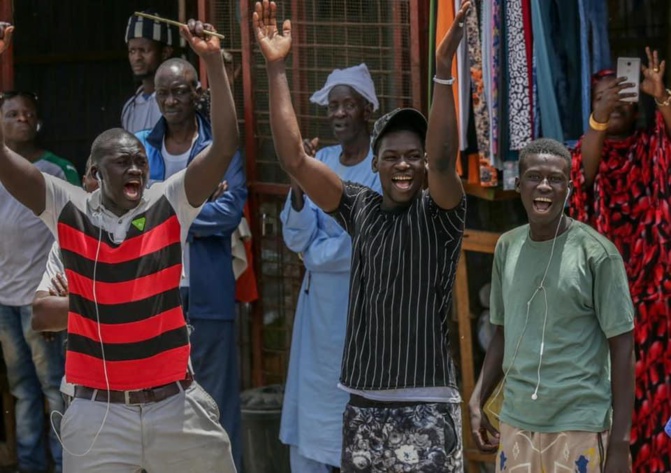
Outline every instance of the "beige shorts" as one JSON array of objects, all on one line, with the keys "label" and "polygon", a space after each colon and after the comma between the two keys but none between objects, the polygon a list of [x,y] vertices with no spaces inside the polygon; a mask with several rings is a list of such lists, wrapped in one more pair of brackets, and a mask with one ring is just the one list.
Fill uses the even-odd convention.
[{"label": "beige shorts", "polygon": [[543,433],[524,431],[501,422],[500,429],[500,444],[496,459],[496,472],[517,473],[535,473],[542,472],[563,473],[595,473],[603,471],[608,440],[608,431],[597,433],[593,432],[571,431],[555,433]]}]

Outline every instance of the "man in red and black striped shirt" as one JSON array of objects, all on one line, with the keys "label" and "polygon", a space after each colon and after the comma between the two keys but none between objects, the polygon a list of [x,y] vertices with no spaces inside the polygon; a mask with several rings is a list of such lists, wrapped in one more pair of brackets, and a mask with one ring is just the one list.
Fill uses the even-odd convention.
[{"label": "man in red and black striped shirt", "polygon": [[[146,151],[136,137],[121,129],[108,130],[94,140],[91,151],[92,170],[101,186],[94,194],[46,175],[3,145],[0,149],[0,181],[14,197],[38,215],[55,234],[60,245],[69,286],[68,339],[66,371],[67,380],[75,385],[75,398],[62,420],[61,432],[64,449],[64,471],[174,471],[235,472],[227,434],[220,425],[216,404],[192,379],[187,369],[190,346],[178,288],[182,274],[182,248],[190,225],[221,180],[238,147],[237,119],[231,93],[224,72],[218,39],[202,33],[212,26],[193,21],[180,33],[206,65],[211,85],[213,143],[202,151],[185,170],[145,191],[148,169]],[[13,27],[0,28],[0,52],[7,48]]]}]

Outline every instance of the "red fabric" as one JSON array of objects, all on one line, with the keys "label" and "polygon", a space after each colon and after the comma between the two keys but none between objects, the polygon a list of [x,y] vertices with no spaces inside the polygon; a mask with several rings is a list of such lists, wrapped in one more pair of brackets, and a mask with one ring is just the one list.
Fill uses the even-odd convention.
[{"label": "red fabric", "polygon": [[[236,281],[236,301],[250,303],[256,301],[259,297],[256,277],[254,269],[253,248],[251,238],[243,242],[245,248],[247,261],[248,265],[245,271],[240,275]],[[248,204],[245,204],[244,209],[244,216],[249,223],[251,224],[250,214]]]},{"label": "red fabric", "polygon": [[106,361],[104,368],[102,359],[69,350],[66,357],[66,374],[68,382],[82,385],[96,389],[107,389],[108,382],[105,378],[105,368],[111,390],[135,390],[155,387],[185,379],[190,349],[190,344],[169,350],[148,358],[128,361]]},{"label": "red fabric", "polygon": [[[169,212],[157,226],[124,241],[115,248],[85,234],[85,230],[77,227],[82,220],[75,215],[61,216],[58,227],[60,244],[71,251],[64,260],[70,292],[90,302],[110,306],[112,310],[128,310],[128,303],[143,301],[152,305],[154,310],[136,317],[134,322],[98,325],[91,317],[85,318],[75,313],[75,298],[71,298],[68,331],[72,336],[66,358],[66,376],[69,382],[99,389],[134,390],[150,388],[185,379],[190,349],[185,320],[181,307],[168,306],[168,293],[178,294],[182,268],[181,262],[172,265],[161,250],[180,242],[181,227],[173,212]],[[97,259],[99,263],[113,263],[99,266],[93,298],[94,280],[75,270],[83,271],[87,266],[83,260],[95,260],[98,246],[100,251]],[[106,362],[100,356],[101,350],[92,349],[102,342],[113,349],[115,356],[109,354]],[[147,219],[153,217],[153,213],[166,209],[155,206],[147,210]],[[124,271],[114,263],[130,262]],[[79,343],[75,352],[73,339]],[[167,341],[159,337],[168,333]],[[166,199],[157,205],[168,205]],[[136,271],[146,275],[139,277]]]},{"label": "red fabric", "polygon": [[664,435],[663,428],[671,414],[671,144],[661,114],[657,113],[656,124],[652,130],[638,132],[623,141],[606,140],[597,176],[591,189],[585,188],[580,143],[573,152],[572,177],[575,187],[571,202],[571,213],[574,218],[590,224],[614,243],[623,255],[636,314],[634,334],[636,357],[636,398],[632,432],[633,471],[639,473],[671,473],[671,441]]},{"label": "red fabric", "polygon": [[164,222],[152,229],[138,236],[125,240],[122,251],[101,241],[99,254],[95,257],[98,247],[98,239],[90,236],[63,222],[58,223],[59,244],[61,248],[79,254],[92,261],[96,260],[101,263],[119,263],[133,260],[152,253],[173,244],[180,242],[180,223],[174,214]]},{"label": "red fabric", "polygon": [[[95,280],[95,296],[98,304],[120,304],[137,301],[149,298],[178,287],[182,272],[182,264],[177,264],[146,276],[127,281],[111,283]],[[93,286],[93,280],[66,268],[66,274],[70,292],[81,296],[90,301],[94,301]]]},{"label": "red fabric", "polygon": [[[163,312],[152,317],[133,322],[121,324],[100,324],[100,330],[104,337],[105,343],[113,344],[122,343],[135,343],[151,339],[169,331],[184,327],[184,315],[180,306]],[[68,333],[80,335],[95,340],[99,340],[98,333],[98,324],[93,320],[71,311],[68,315]]]}]

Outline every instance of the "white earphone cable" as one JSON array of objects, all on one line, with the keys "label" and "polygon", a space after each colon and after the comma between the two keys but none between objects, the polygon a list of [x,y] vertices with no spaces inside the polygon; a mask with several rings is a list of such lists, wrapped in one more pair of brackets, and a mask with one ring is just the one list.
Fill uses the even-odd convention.
[{"label": "white earphone cable", "polygon": [[[495,394],[491,396],[486,404],[485,408],[492,413],[491,406],[494,401],[499,395],[512,368],[518,354],[519,349],[527,328],[530,314],[530,307],[532,302],[535,298],[539,291],[543,291],[544,299],[544,314],[538,365],[537,370],[537,382],[533,393],[530,398],[534,401],[538,399],[538,392],[541,382],[541,369],[544,350],[545,336],[549,309],[546,289],[544,284],[553,258],[558,234],[561,227],[562,222],[566,217],[562,212],[554,234],[549,258],[540,283],[526,304],[527,308],[525,320],[522,332],[518,338],[513,357],[503,377]],[[564,202],[564,207],[568,201],[570,194],[570,187]],[[497,419],[500,417],[495,414]]]},{"label": "white earphone cable", "polygon": [[59,432],[56,428],[54,422],[54,414],[60,415],[62,420],[64,414],[57,411],[52,411],[50,417],[51,426],[59,442],[64,450],[71,455],[77,457],[83,457],[90,453],[106,422],[110,409],[110,385],[106,362],[104,345],[102,340],[100,319],[96,288],[97,271],[97,267],[102,238],[102,219],[98,222],[99,228],[99,235],[95,258],[94,262],[92,284],[92,292],[96,315],[98,336],[100,343],[104,376],[106,384],[106,389],[108,396],[106,410],[100,426],[95,434],[91,443],[85,452],[81,453],[74,453],[65,446]]}]

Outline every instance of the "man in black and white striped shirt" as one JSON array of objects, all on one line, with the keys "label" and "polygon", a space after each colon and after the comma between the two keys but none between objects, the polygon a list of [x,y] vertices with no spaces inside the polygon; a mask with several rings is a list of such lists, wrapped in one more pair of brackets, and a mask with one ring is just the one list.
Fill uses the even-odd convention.
[{"label": "man in black and white striped shirt", "polygon": [[452,290],[464,227],[465,196],[456,168],[458,133],[450,73],[454,54],[463,35],[463,18],[471,3],[465,2],[436,52],[436,85],[428,124],[421,113],[413,109],[397,109],[379,119],[374,126],[372,141],[374,171],[379,172],[383,196],[363,186],[343,181],[325,165],[305,154],[299,128],[293,108],[285,70],[285,60],[291,48],[291,25],[285,21],[282,35],[277,29],[275,4],[266,1],[256,4],[253,23],[260,48],[265,58],[270,90],[270,118],[275,148],[282,166],[298,183],[315,204],[335,218],[352,237],[352,268],[348,323],[340,386],[352,394],[344,418],[342,471],[396,471],[463,472],[460,403],[448,339],[448,320],[452,298]]}]

